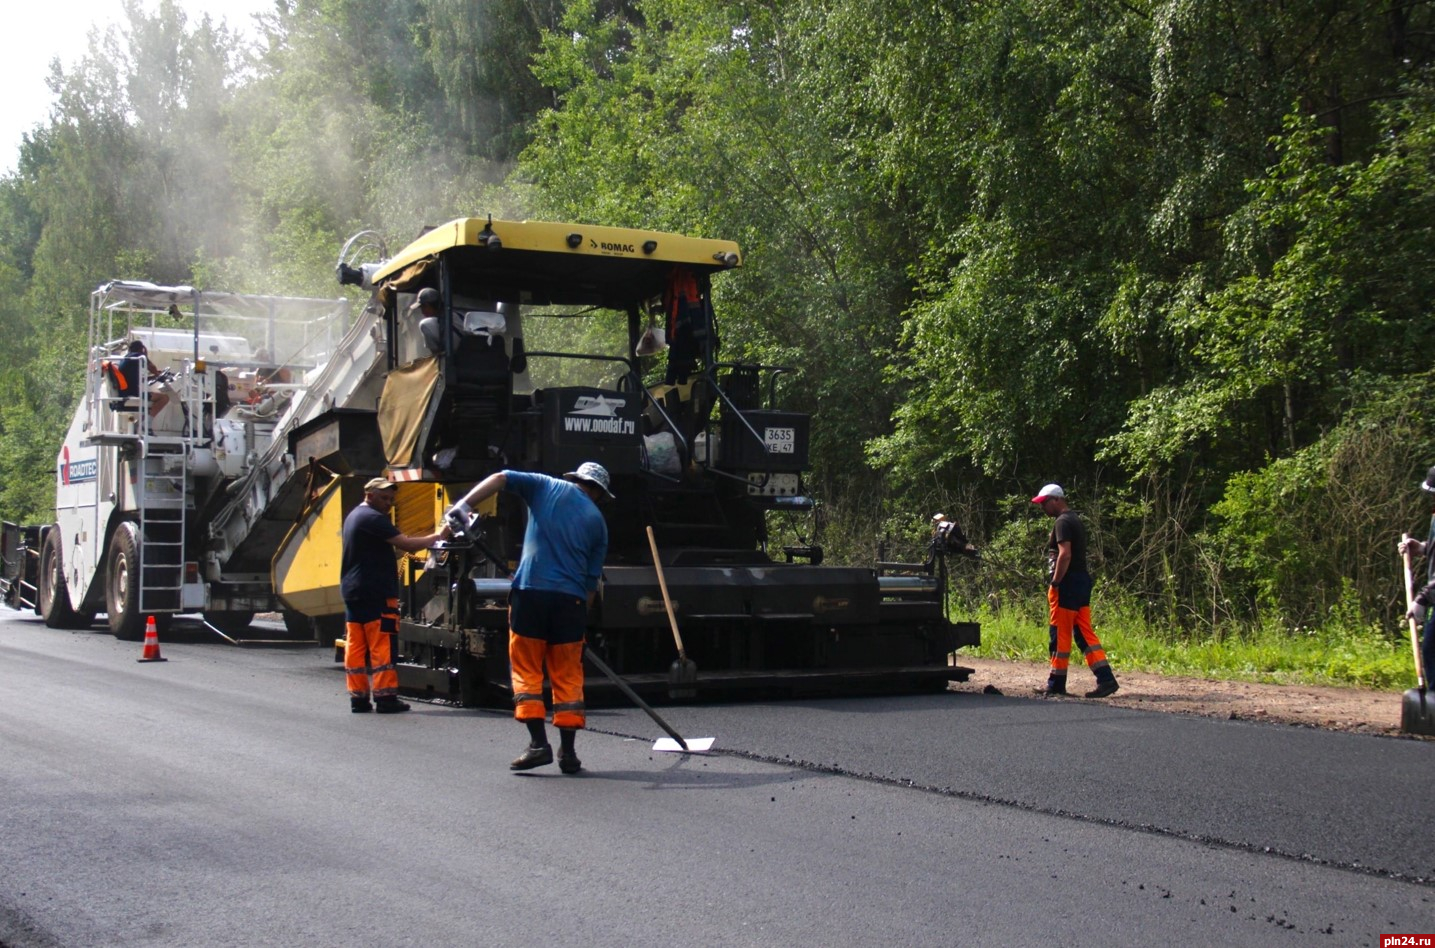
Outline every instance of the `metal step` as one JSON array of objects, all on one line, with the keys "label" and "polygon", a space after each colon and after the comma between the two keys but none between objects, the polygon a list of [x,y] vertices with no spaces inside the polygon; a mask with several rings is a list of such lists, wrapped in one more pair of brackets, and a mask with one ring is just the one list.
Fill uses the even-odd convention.
[{"label": "metal step", "polygon": [[138,492],[141,557],[139,584],[140,607],[142,611],[172,611],[181,608],[181,590],[184,578],[186,508],[190,503],[188,474],[183,456],[187,449],[185,439],[150,439],[144,463],[143,479]]}]

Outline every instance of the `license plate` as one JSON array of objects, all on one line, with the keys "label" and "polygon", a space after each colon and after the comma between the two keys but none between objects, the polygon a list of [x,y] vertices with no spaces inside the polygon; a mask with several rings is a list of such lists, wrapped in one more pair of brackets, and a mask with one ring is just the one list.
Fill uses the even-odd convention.
[{"label": "license plate", "polygon": [[768,453],[779,454],[795,454],[795,429],[791,427],[769,427],[765,429],[764,438],[765,446]]}]

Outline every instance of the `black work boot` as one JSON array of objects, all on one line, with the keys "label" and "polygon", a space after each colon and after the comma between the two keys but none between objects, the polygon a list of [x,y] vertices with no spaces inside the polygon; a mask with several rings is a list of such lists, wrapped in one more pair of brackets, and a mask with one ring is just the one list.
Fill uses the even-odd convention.
[{"label": "black work boot", "polygon": [[369,713],[372,709],[372,705],[368,696],[351,696],[351,713]]},{"label": "black work boot", "polygon": [[1058,677],[1053,675],[1049,677],[1047,683],[1043,686],[1036,688],[1035,693],[1042,695],[1057,695],[1064,696],[1068,694],[1066,687],[1066,680],[1065,676]]},{"label": "black work boot", "polygon": [[582,770],[581,762],[576,754],[574,743],[576,729],[563,727],[560,731],[561,742],[557,758],[560,769],[564,774],[575,774]]},{"label": "black work boot", "polygon": [[521,754],[510,763],[510,770],[519,771],[527,770],[553,763],[554,757],[551,745],[544,744],[537,746],[531,745]]},{"label": "black work boot", "polygon": [[1103,698],[1115,694],[1119,689],[1119,685],[1114,677],[1107,680],[1099,680],[1096,688],[1085,693],[1085,698]]},{"label": "black work boot", "polygon": [[395,696],[384,696],[376,699],[375,706],[376,713],[383,714],[389,714],[406,712],[410,710],[411,705]]}]

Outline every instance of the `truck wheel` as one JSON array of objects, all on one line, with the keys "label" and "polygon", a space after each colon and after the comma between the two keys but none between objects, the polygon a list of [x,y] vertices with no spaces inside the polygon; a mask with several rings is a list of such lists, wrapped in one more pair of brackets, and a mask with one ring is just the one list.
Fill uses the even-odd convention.
[{"label": "truck wheel", "polygon": [[207,611],[203,613],[204,620],[226,635],[237,636],[248,629],[255,615],[254,611],[236,610],[221,610],[217,611]]},{"label": "truck wheel", "polygon": [[141,567],[134,523],[125,522],[118,525],[109,545],[105,568],[106,608],[109,628],[117,639],[128,641],[141,641],[145,632],[145,622],[139,611],[139,588]]},{"label": "truck wheel", "polygon": [[82,627],[79,623],[81,618],[72,608],[64,577],[63,554],[61,536],[58,526],[52,526],[42,543],[39,582],[39,610],[47,628],[66,629]]}]

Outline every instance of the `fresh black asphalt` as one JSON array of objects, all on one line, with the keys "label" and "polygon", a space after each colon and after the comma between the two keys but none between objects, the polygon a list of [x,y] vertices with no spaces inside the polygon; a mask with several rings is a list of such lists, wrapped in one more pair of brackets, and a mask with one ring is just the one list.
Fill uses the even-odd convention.
[{"label": "fresh black asphalt", "polygon": [[1084,702],[970,694],[666,707],[663,715],[689,736],[716,736],[719,753],[705,758],[653,753],[658,728],[635,709],[596,709],[578,746],[587,770],[571,778],[550,767],[517,776],[506,768],[524,734],[506,713],[419,703],[404,716],[349,715],[342,673],[327,651],[310,647],[234,647],[183,625],[164,643],[165,664],[137,664],[140,648],[102,633],[49,631],[31,616],[0,615],[0,945],[424,945],[924,945],[1377,944],[1380,932],[1435,932],[1435,887],[1423,845],[1433,813],[1424,787],[1435,743],[1135,712]]}]

